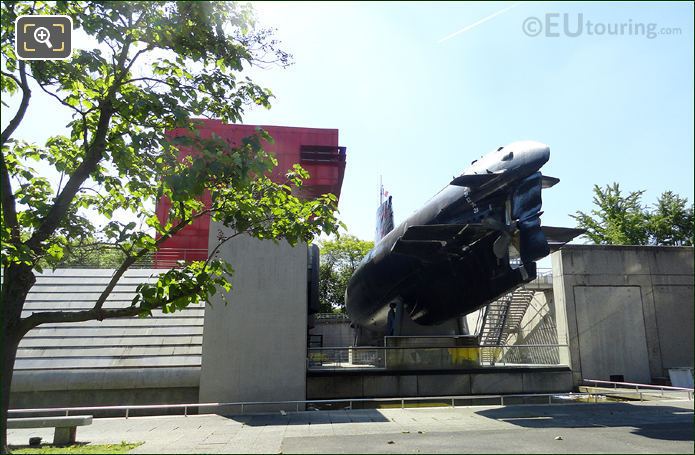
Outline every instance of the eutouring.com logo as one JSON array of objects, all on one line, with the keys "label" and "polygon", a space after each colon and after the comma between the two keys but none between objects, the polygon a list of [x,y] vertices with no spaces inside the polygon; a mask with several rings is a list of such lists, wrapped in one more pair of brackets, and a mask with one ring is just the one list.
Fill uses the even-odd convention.
[{"label": "eutouring.com logo", "polygon": [[24,15],[18,17],[15,22],[15,50],[18,60],[61,60],[70,59],[72,52],[72,17],[64,15]]},{"label": "eutouring.com logo", "polygon": [[567,13],[547,13],[541,17],[529,16],[522,22],[522,32],[529,37],[544,37],[553,38],[566,37],[573,38],[581,36],[636,36],[651,39],[665,35],[681,35],[681,29],[676,27],[660,27],[655,23],[634,22],[631,18],[624,22],[605,22],[585,20],[582,13],[573,14]]}]

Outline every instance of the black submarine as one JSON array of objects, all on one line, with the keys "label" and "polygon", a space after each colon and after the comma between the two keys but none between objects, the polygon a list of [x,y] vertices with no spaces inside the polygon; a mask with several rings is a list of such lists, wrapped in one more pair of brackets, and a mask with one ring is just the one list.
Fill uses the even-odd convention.
[{"label": "black submarine", "polygon": [[394,229],[384,214],[391,206],[391,197],[380,207],[377,231],[383,235],[361,262],[349,281],[345,297],[347,312],[354,324],[373,332],[385,332],[390,308],[400,305],[413,322],[422,325],[435,325],[477,310],[536,277],[536,261],[583,233],[581,229],[541,226],[541,191],[558,183],[560,179],[542,175],[540,169],[549,160],[550,152],[548,145],[534,141],[518,141],[502,147],[473,162],[462,174],[455,178],[424,205]]}]

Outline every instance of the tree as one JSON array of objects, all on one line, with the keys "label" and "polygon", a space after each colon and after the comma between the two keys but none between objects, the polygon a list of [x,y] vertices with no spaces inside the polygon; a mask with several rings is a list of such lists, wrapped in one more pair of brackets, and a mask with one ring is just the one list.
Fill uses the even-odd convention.
[{"label": "tree", "polygon": [[[195,118],[206,117],[237,123],[248,105],[270,106],[271,92],[239,74],[248,67],[288,63],[288,54],[279,50],[269,31],[255,29],[250,7],[222,2],[2,2],[2,93],[21,97],[18,108],[2,134],[0,177],[2,196],[2,385],[2,447],[6,449],[6,423],[11,378],[18,344],[27,331],[43,323],[74,322],[150,314],[154,308],[169,313],[206,300],[220,286],[230,290],[231,265],[211,255],[207,260],[184,264],[159,275],[157,283],[140,285],[131,306],[119,309],[104,308],[104,302],[124,272],[138,260],[153,253],[161,243],[201,216],[207,215],[232,227],[237,234],[219,239],[221,244],[244,232],[260,239],[285,239],[292,244],[309,241],[321,232],[336,233],[339,225],[335,218],[336,198],[328,194],[306,202],[294,196],[308,173],[297,166],[288,171],[286,182],[276,185],[267,176],[278,162],[263,150],[263,142],[273,140],[261,130],[234,148],[217,137],[203,138],[197,134]],[[21,318],[25,298],[36,280],[34,270],[58,264],[68,247],[86,243],[93,250],[103,246],[120,250],[123,260],[90,311],[40,311]],[[18,61],[14,52],[14,20],[21,14],[64,14],[72,17],[74,26],[97,41],[93,49],[75,51],[70,61]],[[37,89],[51,96],[57,107],[71,110],[73,119],[66,126],[68,133],[51,136],[44,144],[27,143],[14,136]],[[168,217],[161,223],[154,212],[154,202],[164,196],[172,202]],[[181,144],[196,149],[196,159],[178,160]],[[118,210],[131,213],[133,222],[120,222],[112,219]],[[37,164],[54,169],[56,178],[40,174],[32,167]],[[171,139],[164,132],[183,127],[187,134]],[[213,199],[209,208],[199,201],[207,191]],[[95,225],[98,218],[109,221],[102,228]]]},{"label": "tree", "polygon": [[650,214],[648,222],[648,226],[653,242],[658,245],[670,245],[677,246],[692,245],[695,243],[694,212],[693,204],[687,207],[687,199],[682,198],[670,191],[666,191],[660,196],[654,209]]},{"label": "tree", "polygon": [[598,207],[587,214],[578,210],[575,215],[569,215],[577,220],[577,226],[587,231],[585,235],[596,244],[623,245],[693,245],[693,205],[687,208],[687,199],[681,198],[670,191],[663,192],[653,210],[641,204],[641,198],[645,191],[633,191],[624,197],[617,182],[604,188],[594,185],[594,204]]},{"label": "tree", "polygon": [[374,246],[373,241],[363,241],[352,235],[344,235],[334,240],[325,241],[320,244],[321,257],[320,266],[319,295],[320,311],[325,313],[336,312],[345,312],[345,304],[344,297],[348,282],[350,278],[363,258]]},{"label": "tree", "polygon": [[603,189],[594,184],[594,195],[593,202],[599,208],[591,211],[591,215],[578,211],[572,217],[576,219],[579,227],[587,230],[585,235],[597,244],[617,244],[642,245],[647,243],[648,237],[646,226],[646,220],[641,203],[641,198],[644,191],[630,192],[627,196],[623,196],[618,183],[614,183]]}]

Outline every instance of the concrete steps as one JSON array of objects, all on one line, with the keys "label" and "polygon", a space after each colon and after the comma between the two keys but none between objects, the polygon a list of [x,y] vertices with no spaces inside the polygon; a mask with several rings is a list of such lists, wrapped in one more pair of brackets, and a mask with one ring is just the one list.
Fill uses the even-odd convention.
[{"label": "concrete steps", "polygon": [[[74,323],[42,325],[30,331],[20,343],[14,373],[24,371],[31,372],[81,369],[86,368],[110,370],[116,368],[200,367],[204,313],[204,305],[192,305],[182,311],[167,315],[158,310],[153,311],[153,316],[144,318],[122,318]],[[38,274],[36,283],[27,297],[22,316],[41,311],[77,311],[91,308],[115,271],[108,269],[57,269]],[[130,305],[138,285],[145,282],[154,282],[161,269],[134,269],[127,271],[105,303],[104,308],[122,308]]]}]

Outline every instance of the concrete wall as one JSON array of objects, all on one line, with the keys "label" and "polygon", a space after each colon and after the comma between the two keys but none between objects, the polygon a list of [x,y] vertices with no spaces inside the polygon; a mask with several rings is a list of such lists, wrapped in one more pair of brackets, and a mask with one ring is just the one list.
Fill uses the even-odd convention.
[{"label": "concrete wall", "polygon": [[668,367],[693,367],[693,324],[693,247],[658,247],[569,245],[552,255],[555,309],[560,343],[569,341],[571,366],[576,386],[584,379],[608,380],[610,375],[623,375],[626,381],[643,382],[648,383],[668,376]]},{"label": "concrete wall", "polygon": [[[199,398],[201,402],[212,402],[304,400],[306,392],[307,306],[307,247],[304,243],[293,248],[286,242],[261,241],[242,234],[220,247],[219,257],[228,261],[234,266],[233,290],[225,295],[229,303],[225,305],[222,298],[224,291],[220,290],[213,298],[205,313],[203,348]],[[218,230],[230,231],[218,224],[212,223],[210,231],[210,244],[213,248],[217,243]]]},{"label": "concrete wall", "polygon": [[[198,399],[197,379],[194,387],[160,387],[144,388],[140,386],[114,389],[104,388],[95,388],[64,390],[48,390],[12,393],[11,409],[93,406],[112,406],[158,404],[196,403]],[[129,411],[129,416],[144,415],[182,414],[182,409],[171,408],[154,410],[150,409]],[[125,410],[90,410],[82,412],[97,417],[124,417]],[[36,414],[20,414],[13,414],[19,417],[35,417]],[[199,412],[195,407],[187,411],[192,414]]]},{"label": "concrete wall", "polygon": [[350,320],[346,319],[316,319],[314,322],[314,327],[308,332],[312,335],[322,335],[322,347],[345,347],[354,345],[354,330],[350,326]]},{"label": "concrete wall", "polygon": [[[136,317],[60,324],[45,324],[29,331],[19,345],[13,376],[10,408],[16,408],[178,403],[196,401],[200,370],[204,306],[192,305],[182,311],[171,314],[153,311],[153,317],[143,318]],[[114,273],[113,269],[58,269],[37,274],[37,280],[27,297],[22,316],[41,311],[72,311],[90,309]],[[162,269],[134,269],[127,271],[104,304],[104,308],[120,308],[131,304],[137,285],[144,282],[153,282]]]},{"label": "concrete wall", "polygon": [[431,372],[393,373],[347,372],[342,374],[310,372],[307,381],[307,399],[398,397],[470,395],[569,392],[572,388],[571,371],[566,367],[519,368],[508,368],[500,367],[495,369],[470,370],[465,372]]}]

